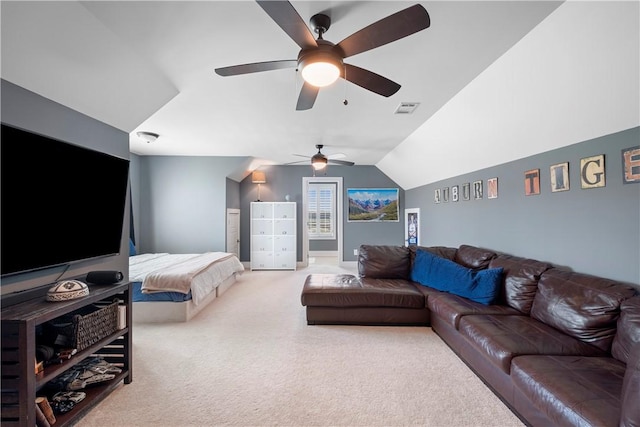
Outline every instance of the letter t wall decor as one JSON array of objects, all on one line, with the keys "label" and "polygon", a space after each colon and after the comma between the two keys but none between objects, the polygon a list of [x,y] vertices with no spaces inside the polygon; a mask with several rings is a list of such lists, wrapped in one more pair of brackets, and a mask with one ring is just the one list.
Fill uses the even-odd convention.
[{"label": "letter t wall decor", "polygon": [[525,195],[529,196],[530,195],[535,195],[540,194],[540,169],[533,169],[525,172]]}]

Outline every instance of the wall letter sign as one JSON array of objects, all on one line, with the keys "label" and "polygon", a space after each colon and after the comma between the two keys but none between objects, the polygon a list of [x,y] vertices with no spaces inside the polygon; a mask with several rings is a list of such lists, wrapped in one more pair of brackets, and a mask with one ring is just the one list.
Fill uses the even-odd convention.
[{"label": "wall letter sign", "polygon": [[604,155],[600,155],[581,159],[580,164],[581,187],[584,189],[596,188],[605,186],[605,170]]},{"label": "wall letter sign", "polygon": [[488,199],[494,199],[498,197],[498,179],[497,177],[495,178],[491,178],[487,180],[487,193]]},{"label": "wall letter sign", "polygon": [[622,150],[623,178],[623,184],[634,183],[640,183],[640,146],[636,146]]},{"label": "wall letter sign", "polygon": [[569,190],[569,162],[552,165],[550,168],[551,190],[553,192],[565,191]]},{"label": "wall letter sign", "polygon": [[530,195],[535,195],[540,194],[540,173],[539,169],[532,169],[534,170],[529,170],[525,172],[525,195],[529,196]]}]

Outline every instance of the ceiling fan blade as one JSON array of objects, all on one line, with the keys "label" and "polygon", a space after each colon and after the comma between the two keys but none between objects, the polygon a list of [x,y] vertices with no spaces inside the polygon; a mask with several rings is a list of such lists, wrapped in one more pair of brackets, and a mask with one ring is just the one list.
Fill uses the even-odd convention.
[{"label": "ceiling fan blade", "polygon": [[363,88],[383,96],[388,97],[396,93],[400,89],[401,85],[386,78],[370,71],[350,64],[344,64],[345,68],[342,73],[342,77],[351,82]]},{"label": "ceiling fan blade", "polygon": [[293,165],[297,164],[306,163],[309,161],[307,160],[303,160],[305,161],[297,161],[293,162],[283,163],[283,165]]},{"label": "ceiling fan blade", "polygon": [[218,68],[214,69],[216,73],[221,76],[229,76],[253,73],[281,69],[297,67],[297,60],[280,60],[276,61],[271,61],[255,63],[244,64],[232,66]]},{"label": "ceiling fan blade", "polygon": [[353,162],[341,160],[338,160],[329,158],[328,161],[328,163],[330,163],[348,166],[352,166],[356,163]]},{"label": "ceiling fan blade", "polygon": [[319,89],[318,87],[311,85],[305,82],[302,87],[298,100],[296,108],[297,111],[307,110],[312,108],[318,95]]},{"label": "ceiling fan blade", "polygon": [[430,26],[430,18],[425,8],[421,4],[417,4],[408,8],[388,16],[368,26],[349,36],[336,45],[342,52],[343,59],[378,47],[400,39],[427,28]]},{"label": "ceiling fan blade", "polygon": [[315,39],[309,28],[289,1],[278,1],[270,0],[262,1],[256,0],[260,7],[288,34],[291,39],[303,49],[317,46]]}]

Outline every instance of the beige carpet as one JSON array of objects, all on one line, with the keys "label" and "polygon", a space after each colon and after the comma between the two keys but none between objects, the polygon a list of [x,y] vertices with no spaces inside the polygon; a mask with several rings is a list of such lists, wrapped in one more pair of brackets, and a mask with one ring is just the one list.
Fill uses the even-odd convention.
[{"label": "beige carpet", "polygon": [[188,323],[135,325],[133,333],[134,348],[133,383],[119,388],[79,422],[78,426],[302,426],[517,426],[523,425],[454,354],[428,327],[307,326],[299,297],[305,277],[312,272],[345,272],[337,267],[317,265],[294,272],[267,271],[259,272],[246,271],[230,289]]}]

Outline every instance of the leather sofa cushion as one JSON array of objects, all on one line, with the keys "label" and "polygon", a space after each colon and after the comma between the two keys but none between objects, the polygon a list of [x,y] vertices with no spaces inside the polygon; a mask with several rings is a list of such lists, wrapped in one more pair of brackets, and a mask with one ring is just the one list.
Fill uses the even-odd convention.
[{"label": "leather sofa cushion", "polygon": [[[430,294],[427,299],[427,305],[433,315],[436,315],[454,328],[458,330],[460,320],[464,315],[485,314],[508,315],[523,315],[519,311],[504,305],[487,305],[472,301],[466,298],[455,295],[442,292],[438,294]],[[427,288],[424,285],[420,288]]]},{"label": "leather sofa cushion", "polygon": [[541,321],[571,336],[609,352],[616,330],[616,324],[620,311],[620,304],[635,294],[635,289],[629,285],[624,285],[609,279],[552,268],[542,274],[531,310],[531,317]]},{"label": "leather sofa cushion", "polygon": [[477,350],[482,355],[509,375],[512,358],[522,355],[534,355],[538,354],[557,355],[606,356],[605,352],[593,346],[571,337],[551,327],[528,316],[518,315],[468,315],[462,317],[459,322],[459,331]]},{"label": "leather sofa cushion", "polygon": [[620,308],[621,310],[620,316],[617,322],[617,331],[612,344],[612,348],[611,352],[614,357],[623,362],[626,363],[633,345],[640,342],[640,296],[637,296],[623,301]]},{"label": "leather sofa cushion", "polygon": [[[613,358],[607,357],[558,356],[520,356],[513,359],[511,374],[514,385],[520,389],[538,409],[545,413],[555,426],[618,426],[621,408],[621,392],[626,365]],[[638,401],[634,406],[638,407]]]},{"label": "leather sofa cushion", "polygon": [[491,259],[495,257],[496,253],[492,251],[468,245],[461,245],[457,250],[455,256],[454,261],[462,266],[476,270],[487,268]]},{"label": "leather sofa cushion", "polygon": [[552,267],[551,264],[534,260],[499,253],[496,257],[490,260],[488,268],[503,268],[503,283],[501,297],[501,301],[505,304],[525,314],[529,314],[532,306],[537,289],[538,283],[543,272]]},{"label": "leather sofa cushion", "polygon": [[378,279],[360,278],[350,275],[328,274],[311,274],[306,279],[301,296],[302,306],[351,307],[390,307],[425,308],[425,297],[417,288],[408,281],[396,279]]},{"label": "leather sofa cushion", "polygon": [[409,280],[411,262],[409,248],[402,246],[372,245],[361,245],[359,249],[358,258],[358,270],[360,277],[394,279],[404,279]]},{"label": "leather sofa cushion", "polygon": [[640,425],[640,343],[636,343],[632,348],[629,354],[628,362],[623,381],[621,402],[622,400],[622,410],[620,420],[620,427],[636,427]]}]

